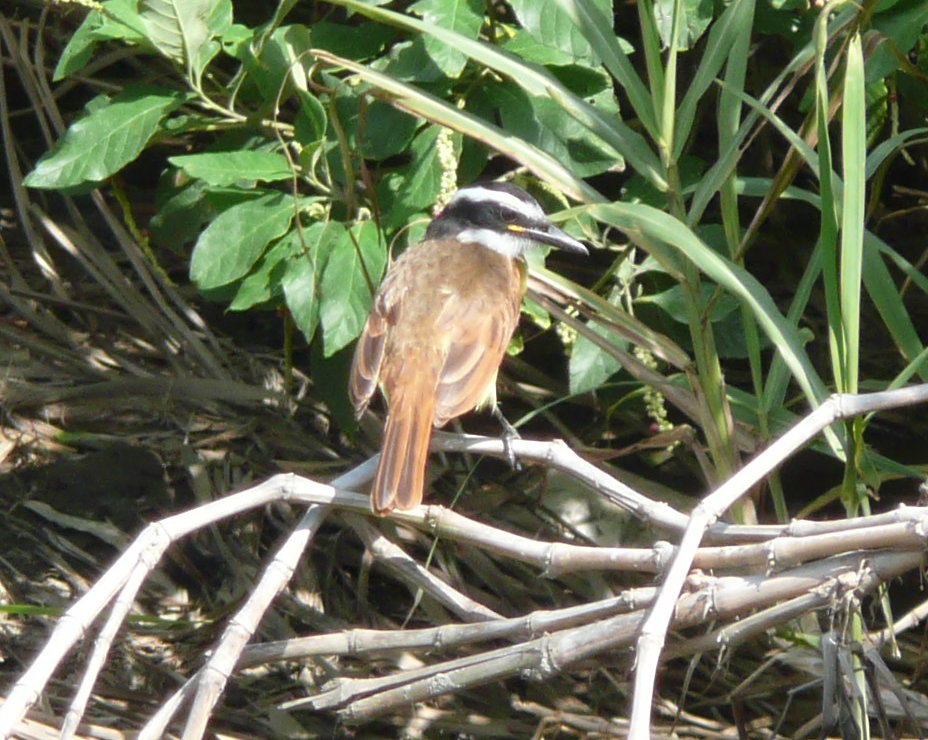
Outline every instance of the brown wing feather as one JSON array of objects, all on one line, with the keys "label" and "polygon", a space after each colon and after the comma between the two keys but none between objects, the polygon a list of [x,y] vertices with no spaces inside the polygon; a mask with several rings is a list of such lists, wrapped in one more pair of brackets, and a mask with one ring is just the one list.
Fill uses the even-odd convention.
[{"label": "brown wing feather", "polygon": [[397,322],[396,309],[398,304],[397,271],[391,270],[387,274],[373,300],[371,309],[355,349],[350,372],[348,389],[350,398],[358,418],[363,414],[379,385],[389,332],[392,325]]},{"label": "brown wing feather", "polygon": [[509,292],[517,300],[462,305],[449,301],[442,315],[442,325],[460,327],[460,331],[453,337],[439,376],[434,423],[438,428],[451,419],[472,410],[494,393],[497,372],[518,319],[520,293]]},{"label": "brown wing feather", "polygon": [[366,409],[378,385],[384,354],[388,324],[382,315],[372,309],[356,346],[349,377],[348,392],[357,417],[361,416]]}]

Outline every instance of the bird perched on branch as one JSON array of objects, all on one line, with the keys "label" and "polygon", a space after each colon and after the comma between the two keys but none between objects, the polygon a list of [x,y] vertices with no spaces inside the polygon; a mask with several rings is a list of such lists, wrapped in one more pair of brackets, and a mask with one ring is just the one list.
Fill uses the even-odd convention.
[{"label": "bird perched on branch", "polygon": [[396,508],[404,510],[417,506],[422,500],[431,429],[478,407],[488,406],[496,412],[496,376],[507,346],[517,325],[525,283],[524,251],[541,243],[586,255],[586,247],[551,223],[536,200],[518,186],[495,182],[460,188],[429,225],[424,240],[410,247],[391,265],[378,291],[354,354],[348,390],[358,417],[363,414],[378,386],[387,401],[387,414],[381,455],[371,491],[372,511],[384,516]]}]

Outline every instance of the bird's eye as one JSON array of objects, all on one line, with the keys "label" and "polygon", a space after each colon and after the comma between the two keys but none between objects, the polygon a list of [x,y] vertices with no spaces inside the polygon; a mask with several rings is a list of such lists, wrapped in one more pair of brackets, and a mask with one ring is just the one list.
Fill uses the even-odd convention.
[{"label": "bird's eye", "polygon": [[498,212],[499,218],[503,221],[507,223],[513,223],[518,219],[519,215],[516,211],[508,208],[500,208]]}]

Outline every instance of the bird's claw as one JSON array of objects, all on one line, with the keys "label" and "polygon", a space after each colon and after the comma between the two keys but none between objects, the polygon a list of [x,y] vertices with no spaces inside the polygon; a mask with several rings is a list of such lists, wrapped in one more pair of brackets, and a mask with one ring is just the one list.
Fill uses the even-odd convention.
[{"label": "bird's claw", "polygon": [[512,440],[521,438],[517,430],[505,417],[500,410],[498,406],[495,406],[493,413],[503,428],[501,438],[504,449],[504,453],[512,469],[516,471],[521,471],[521,465],[517,459],[512,446]]}]

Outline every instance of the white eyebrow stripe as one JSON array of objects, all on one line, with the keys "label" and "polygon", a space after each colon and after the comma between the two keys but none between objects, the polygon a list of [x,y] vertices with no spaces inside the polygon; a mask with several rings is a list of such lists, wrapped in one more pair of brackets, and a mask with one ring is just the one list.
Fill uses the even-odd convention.
[{"label": "white eyebrow stripe", "polygon": [[527,202],[507,192],[478,186],[473,186],[460,189],[451,202],[467,200],[479,203],[483,202],[502,203],[523,214],[533,217],[545,217],[544,212],[536,204]]}]

